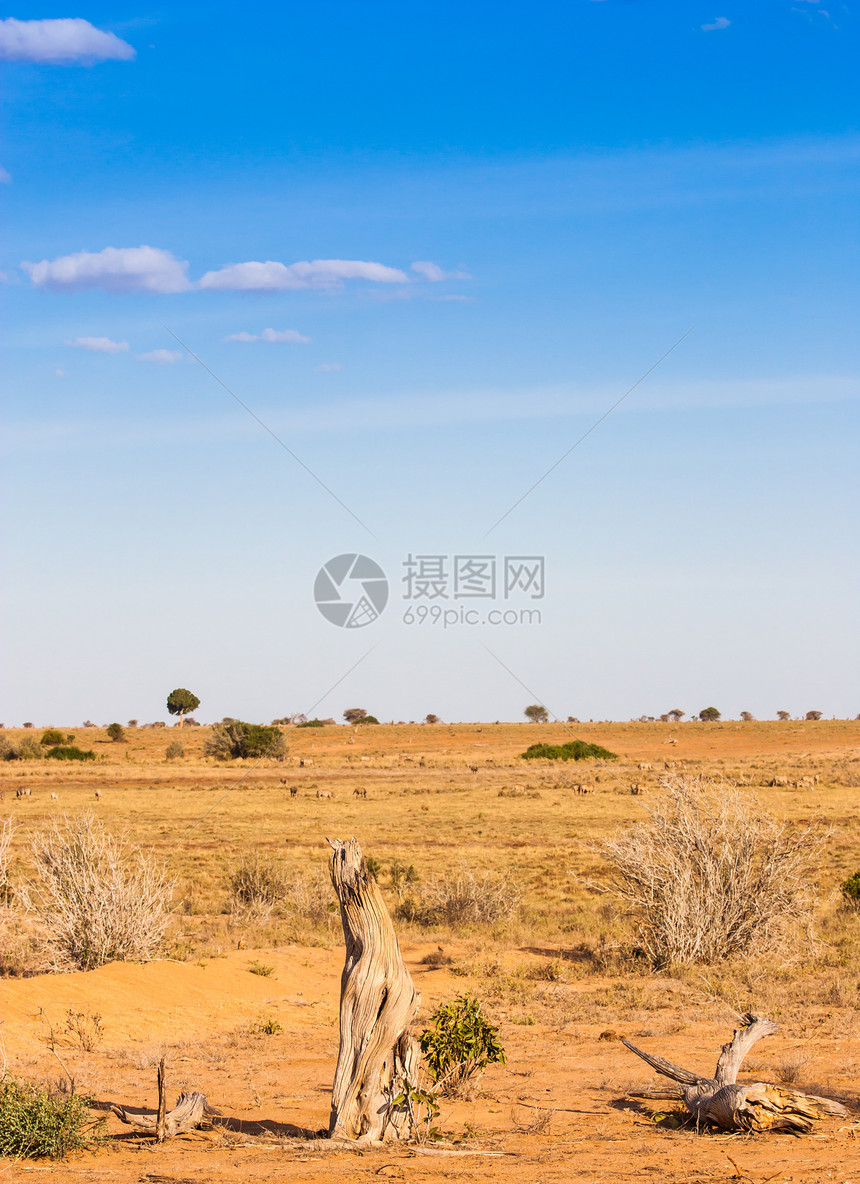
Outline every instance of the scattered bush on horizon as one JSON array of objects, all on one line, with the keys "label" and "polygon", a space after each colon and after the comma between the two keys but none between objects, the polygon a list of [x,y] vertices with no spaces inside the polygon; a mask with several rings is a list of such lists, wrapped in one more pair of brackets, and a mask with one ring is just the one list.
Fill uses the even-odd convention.
[{"label": "scattered bush on horizon", "polygon": [[110,740],[116,743],[125,742],[125,729],[117,721],[109,725],[106,730],[107,735]]},{"label": "scattered bush on horizon", "polygon": [[204,754],[220,760],[239,759],[259,759],[266,758],[282,760],[288,751],[284,734],[279,727],[250,724],[236,719],[227,724],[215,724],[204,742]]},{"label": "scattered bush on horizon", "polygon": [[[65,743],[67,739],[66,734],[55,728],[48,728],[43,733],[40,742],[43,746],[52,746],[61,745]],[[75,738],[72,735],[71,739]]]},{"label": "scattered bush on horizon", "polygon": [[419,1039],[425,1062],[436,1093],[449,1097],[461,1096],[471,1088],[490,1063],[505,1063],[506,1055],[499,1039],[499,1029],[491,1024],[483,1014],[479,1000],[473,995],[466,993],[449,1003],[440,1005],[430,1018],[431,1028],[424,1030]]},{"label": "scattered bush on horizon", "polygon": [[811,710],[806,712],[805,717],[806,721],[816,721],[821,719],[823,714],[820,710]]},{"label": "scattered bush on horizon", "polygon": [[317,728],[326,726],[326,722],[317,718],[306,719],[294,725],[298,728]]},{"label": "scattered bush on horizon", "polygon": [[52,759],[64,761],[93,761],[97,759],[96,753],[91,750],[83,750],[76,746],[72,745],[60,745],[52,748],[45,754],[48,759]]},{"label": "scattered bush on horizon", "polygon": [[717,722],[721,717],[721,712],[715,707],[711,706],[700,711],[698,718],[704,722]]},{"label": "scattered bush on horizon", "polygon": [[520,754],[522,759],[580,760],[585,759],[600,759],[607,760],[618,759],[618,755],[599,745],[590,743],[577,739],[561,745],[555,745],[544,743],[538,743],[529,747],[524,753]]},{"label": "scattered bush on horizon", "polygon": [[665,967],[675,964],[713,964],[731,958],[797,950],[799,935],[812,936],[813,877],[825,835],[812,826],[797,830],[765,813],[759,804],[723,783],[716,784],[699,777],[683,777],[665,782],[666,796],[647,808],[648,818],[620,835],[599,841],[594,848],[610,866],[610,883],[589,885],[626,903],[636,925],[638,938],[654,966]]},{"label": "scattered bush on horizon", "polygon": [[532,722],[539,723],[544,723],[548,721],[549,715],[547,708],[541,705],[536,704],[525,707],[524,712],[525,716]]},{"label": "scattered bush on horizon", "polygon": [[41,925],[37,944],[53,970],[93,969],[112,961],[150,961],[158,955],[170,917],[169,906],[174,884],[154,857],[131,845],[126,837],[114,838],[92,814],[64,817],[32,835],[34,874],[21,891],[26,904]]},{"label": "scattered bush on horizon", "polygon": [[50,1092],[5,1072],[0,1081],[0,1157],[61,1159],[73,1151],[92,1150],[103,1138],[105,1119],[101,1117],[93,1118],[90,1112],[89,1099],[74,1093]]}]

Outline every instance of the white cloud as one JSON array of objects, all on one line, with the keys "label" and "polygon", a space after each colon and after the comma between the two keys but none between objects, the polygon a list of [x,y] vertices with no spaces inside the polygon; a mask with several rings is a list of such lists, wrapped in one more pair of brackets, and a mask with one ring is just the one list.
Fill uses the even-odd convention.
[{"label": "white cloud", "polygon": [[137,355],[138,359],[146,362],[150,362],[158,364],[172,364],[183,360],[184,355],[181,351],[177,351],[165,349],[157,349],[149,352]]},{"label": "white cloud", "polygon": [[85,251],[35,263],[23,262],[21,266],[29,275],[34,285],[57,291],[91,288],[99,288],[112,293],[139,291],[155,293],[173,293],[187,290],[190,286],[187,276],[188,263],[176,258],[168,251],[143,245],[139,247],[120,248],[108,247],[98,252]]},{"label": "white cloud", "polygon": [[377,283],[404,283],[408,278],[403,271],[379,263],[356,260],[316,260],[298,262],[288,265],[275,261],[238,263],[205,273],[197,285],[200,289],[250,291],[276,291],[296,289],[341,287],[344,281],[356,279]]},{"label": "white cloud", "polygon": [[339,372],[342,368],[340,364],[334,363],[324,363],[315,367],[315,371],[324,373],[331,372]]},{"label": "white cloud", "polygon": [[417,261],[411,264],[411,269],[425,280],[429,282],[440,282],[447,279],[467,280],[472,278],[468,273],[458,270],[451,272],[446,272],[436,264],[430,261]]},{"label": "white cloud", "polygon": [[310,342],[310,338],[302,335],[295,330],[289,329],[278,331],[268,327],[256,335],[244,331],[227,336],[224,340],[228,342],[234,342],[251,343],[258,342],[304,344]]},{"label": "white cloud", "polygon": [[5,184],[11,183],[12,178],[8,171],[0,165],[0,183]]},{"label": "white cloud", "polygon": [[12,61],[50,62],[80,62],[89,63],[102,60],[131,60],[137,55],[133,47],[113,34],[96,28],[89,22],[80,18],[25,20],[7,18],[0,20],[0,59]]},{"label": "white cloud", "polygon": [[66,376],[66,371],[59,368],[55,370],[55,375],[62,378]]},{"label": "white cloud", "polygon": [[713,31],[728,28],[731,22],[727,17],[717,17],[713,23],[703,24],[701,27],[703,31]]},{"label": "white cloud", "polygon": [[127,341],[114,341],[107,337],[81,337],[66,342],[67,345],[93,352],[111,354],[129,351],[129,345]]}]

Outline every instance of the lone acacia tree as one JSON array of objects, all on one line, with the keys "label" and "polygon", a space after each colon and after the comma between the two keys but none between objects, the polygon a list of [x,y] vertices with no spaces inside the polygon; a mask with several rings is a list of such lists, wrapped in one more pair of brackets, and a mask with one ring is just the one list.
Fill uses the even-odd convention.
[{"label": "lone acacia tree", "polygon": [[704,709],[699,712],[699,719],[704,722],[713,722],[718,721],[721,717],[721,712],[715,707],[711,706]]},{"label": "lone acacia tree", "polygon": [[811,710],[806,713],[805,718],[808,721],[812,720],[813,721],[822,719],[822,712],[817,710]]},{"label": "lone acacia tree", "polygon": [[526,707],[524,711],[525,716],[532,722],[539,723],[543,723],[548,722],[549,714],[546,708],[541,705],[534,704]]},{"label": "lone acacia tree", "polygon": [[200,704],[200,699],[186,688],[176,688],[167,696],[167,707],[170,714],[179,716],[180,727],[183,723],[185,715],[196,710]]},{"label": "lone acacia tree", "polygon": [[360,708],[352,708],[350,709],[346,709],[343,713],[344,719],[351,724],[355,724],[367,717],[367,710]]}]

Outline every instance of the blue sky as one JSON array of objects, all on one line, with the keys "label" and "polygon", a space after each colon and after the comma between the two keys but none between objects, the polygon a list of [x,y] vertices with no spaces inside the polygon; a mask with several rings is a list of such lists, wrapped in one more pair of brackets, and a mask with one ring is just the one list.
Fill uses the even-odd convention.
[{"label": "blue sky", "polygon": [[[4,219],[5,654],[4,723],[164,718],[167,691],[189,685],[203,700],[199,718],[334,715],[357,703],[385,719],[516,719],[536,699],[563,718],[623,718],[716,704],[726,715],[860,711],[857,640],[857,163],[857,6],[784,0],[712,5],[646,0],[567,0],[564,4],[323,2],[256,6],[250,16],[233,5],[49,10],[22,4],[0,22],[6,108],[2,151]],[[494,556],[545,556],[545,595],[475,600],[478,610],[539,609],[541,623],[405,623],[404,563],[409,555]],[[313,605],[314,575],[329,558],[363,552],[382,564],[392,588],[382,617],[363,628],[337,629]],[[690,329],[694,330],[493,531],[486,531]],[[426,608],[469,608],[448,583]]]}]

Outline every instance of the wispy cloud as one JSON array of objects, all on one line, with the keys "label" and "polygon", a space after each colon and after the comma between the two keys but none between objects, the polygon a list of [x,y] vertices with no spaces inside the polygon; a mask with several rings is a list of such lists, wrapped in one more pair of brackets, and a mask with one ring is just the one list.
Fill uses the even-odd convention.
[{"label": "wispy cloud", "polygon": [[729,27],[731,23],[729,19],[721,16],[716,18],[712,23],[703,24],[701,27],[703,31],[710,31],[721,30]]},{"label": "wispy cloud", "polygon": [[271,328],[266,328],[259,334],[252,334],[244,331],[227,336],[224,340],[228,342],[254,343],[258,342],[277,343],[306,344],[310,342],[310,338],[301,334],[295,330],[287,329],[278,331]]},{"label": "wispy cloud", "polygon": [[197,285],[201,289],[263,292],[315,288],[338,288],[347,280],[363,280],[375,283],[405,283],[408,277],[403,271],[376,262],[332,259],[298,262],[288,265],[275,261],[238,263],[205,273]]},{"label": "wispy cloud", "polygon": [[169,350],[163,348],[136,355],[139,360],[159,364],[172,364],[182,361],[185,355],[180,351]]},{"label": "wispy cloud", "polygon": [[340,364],[336,363],[324,363],[315,367],[315,371],[323,373],[334,372],[339,372],[342,368]]},{"label": "wispy cloud", "polygon": [[411,270],[427,281],[432,283],[441,282],[448,279],[467,280],[472,278],[467,272],[460,270],[447,272],[431,261],[417,261],[411,264]]},{"label": "wispy cloud", "polygon": [[0,59],[11,61],[22,61],[52,63],[79,63],[86,64],[106,60],[132,60],[136,55],[135,49],[112,33],[100,30],[83,18],[20,20],[11,17],[0,20]]},{"label": "wispy cloud", "polygon": [[115,341],[107,337],[80,337],[65,343],[70,346],[97,353],[112,354],[129,351],[129,345],[127,341]]},{"label": "wispy cloud", "polygon": [[140,291],[154,293],[174,293],[188,290],[191,286],[187,277],[188,263],[178,259],[165,250],[144,245],[137,247],[120,248],[108,247],[98,252],[83,251],[51,260],[43,260],[37,263],[23,262],[21,267],[30,277],[34,285],[57,291],[99,288],[112,293]]},{"label": "wispy cloud", "polygon": [[12,178],[8,171],[0,165],[0,183],[5,184],[11,183]]}]

